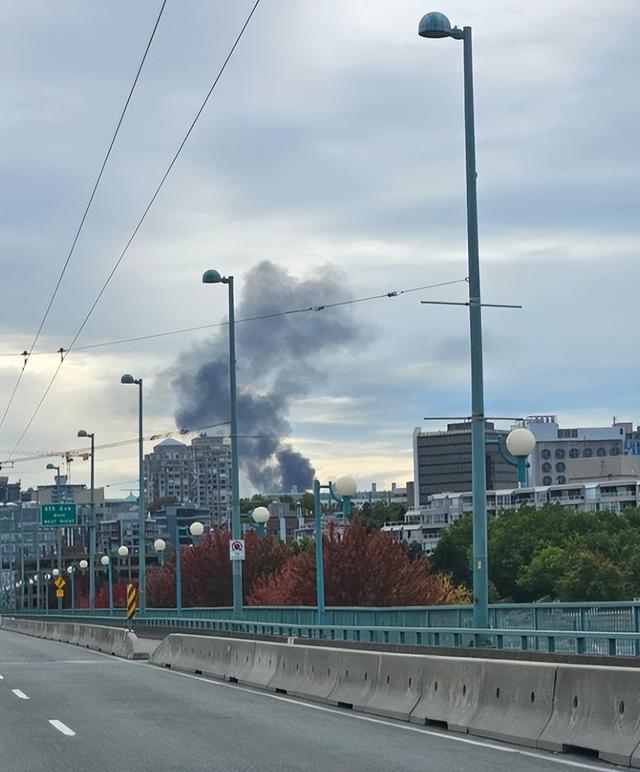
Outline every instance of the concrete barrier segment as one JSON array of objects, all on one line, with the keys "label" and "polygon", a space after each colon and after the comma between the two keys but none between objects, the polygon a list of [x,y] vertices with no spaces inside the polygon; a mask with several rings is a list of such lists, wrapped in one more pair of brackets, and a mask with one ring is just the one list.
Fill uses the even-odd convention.
[{"label": "concrete barrier segment", "polygon": [[569,750],[576,748],[598,751],[599,759],[617,764],[640,766],[640,756],[637,751],[640,744],[640,672],[626,668],[567,665],[558,665],[552,715],[538,742],[539,748],[555,751]]},{"label": "concrete barrier segment", "polygon": [[468,718],[468,733],[536,748],[538,739],[546,727],[552,715],[556,667],[552,664],[538,663],[510,662],[502,660],[479,660],[479,680],[476,687],[479,691],[476,709]]},{"label": "concrete barrier segment", "polygon": [[360,709],[366,712],[398,719],[408,721],[412,712],[421,698],[423,683],[427,669],[426,657],[418,655],[385,654],[380,656],[375,688],[370,692],[366,701],[360,705]]},{"label": "concrete barrier segment", "polygon": [[455,731],[466,733],[472,717],[479,708],[481,676],[480,672],[483,660],[462,659],[454,657],[425,657],[425,669],[420,700],[411,713],[410,722],[435,725]]},{"label": "concrete barrier segment", "polygon": [[355,650],[338,649],[335,654],[336,658],[337,680],[334,688],[329,696],[329,701],[339,705],[351,706],[358,710],[368,703],[376,689],[381,654]]}]

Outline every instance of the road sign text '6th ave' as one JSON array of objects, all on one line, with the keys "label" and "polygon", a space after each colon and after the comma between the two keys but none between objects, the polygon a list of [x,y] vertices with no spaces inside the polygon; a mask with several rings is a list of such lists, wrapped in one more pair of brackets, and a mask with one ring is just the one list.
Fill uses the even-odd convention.
[{"label": "road sign text '6th ave'", "polygon": [[41,504],[41,522],[42,526],[73,526],[77,525],[77,512],[75,503],[55,503],[51,504]]}]

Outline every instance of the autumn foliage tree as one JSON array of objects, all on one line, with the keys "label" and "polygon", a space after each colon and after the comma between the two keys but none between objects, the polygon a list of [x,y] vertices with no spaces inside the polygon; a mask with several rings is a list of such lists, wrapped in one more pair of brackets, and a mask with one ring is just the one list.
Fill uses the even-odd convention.
[{"label": "autumn foliage tree", "polygon": [[[428,605],[464,603],[470,602],[467,588],[453,585],[448,575],[432,573],[429,561],[423,556],[411,562],[403,546],[387,534],[377,531],[369,532],[362,518],[356,518],[345,530],[342,536],[333,530],[323,541],[326,605],[343,606]],[[314,605],[316,600],[315,564],[313,544],[308,549],[290,556],[278,571],[257,577],[249,598],[249,604],[262,605]]]},{"label": "autumn foliage tree", "polygon": [[[229,530],[217,528],[201,540],[197,547],[182,547],[181,556],[182,590],[182,601],[184,605],[195,607],[228,606],[232,605],[232,575],[229,554]],[[243,564],[243,585],[246,603],[252,586],[266,574],[273,574],[281,568],[291,551],[290,547],[270,535],[260,540],[255,532],[249,532],[245,537],[246,558]],[[149,573],[147,584],[147,600],[150,607],[175,607],[175,551],[168,554],[164,567]]]}]

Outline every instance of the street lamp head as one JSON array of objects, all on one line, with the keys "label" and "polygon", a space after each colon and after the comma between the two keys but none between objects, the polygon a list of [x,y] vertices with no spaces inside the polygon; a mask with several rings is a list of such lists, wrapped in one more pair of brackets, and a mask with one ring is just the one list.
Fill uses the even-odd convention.
[{"label": "street lamp head", "polygon": [[336,481],[333,486],[334,492],[341,497],[353,497],[357,491],[357,482],[352,476],[343,476]]},{"label": "street lamp head", "polygon": [[210,270],[205,271],[202,278],[202,282],[206,284],[219,283],[223,283],[223,278],[218,271],[213,269],[208,269]]},{"label": "street lamp head", "polygon": [[122,545],[118,547],[117,552],[120,557],[127,557],[129,554],[129,549],[126,545]]},{"label": "street lamp head", "polygon": [[100,559],[100,564],[104,566],[108,566],[110,562],[110,560],[109,556],[105,555],[103,555]]},{"label": "street lamp head", "polygon": [[90,436],[88,432],[86,430],[82,429],[78,431],[77,436],[77,437],[81,438],[85,438]]},{"label": "street lamp head", "polygon": [[83,559],[79,561],[79,566],[81,570],[86,570],[88,567],[88,561],[84,559]]},{"label": "street lamp head", "polygon": [[166,544],[165,540],[159,538],[155,540],[153,544],[155,551],[159,552],[163,552],[166,548]]},{"label": "street lamp head", "polygon": [[452,30],[449,19],[443,14],[439,12],[430,12],[423,16],[419,24],[419,36],[430,38],[441,38],[451,36]]},{"label": "street lamp head", "polygon": [[267,523],[271,515],[269,509],[263,506],[258,506],[253,510],[252,514],[252,518],[256,524],[263,524]]},{"label": "street lamp head", "polygon": [[531,431],[523,427],[513,429],[507,436],[506,441],[507,450],[514,456],[519,457],[528,456],[533,450],[536,444],[536,439]]},{"label": "street lamp head", "polygon": [[54,577],[57,577],[60,573],[60,572],[58,568],[54,568],[52,572]]},{"label": "street lamp head", "polygon": [[51,578],[51,574],[47,572],[44,576],[44,577],[46,581],[50,581],[52,577]]},{"label": "street lamp head", "polygon": [[71,575],[75,572],[75,570],[74,566],[68,566],[67,568],[67,572],[70,576]]},{"label": "street lamp head", "polygon": [[131,374],[127,373],[121,376],[121,384],[134,384],[136,383],[136,379]]},{"label": "street lamp head", "polygon": [[197,537],[202,536],[204,532],[204,525],[198,521],[194,521],[189,527],[189,531],[192,537]]},{"label": "street lamp head", "polygon": [[46,469],[49,470],[54,470],[58,468],[54,465],[55,464],[50,463],[49,462],[46,466]]}]

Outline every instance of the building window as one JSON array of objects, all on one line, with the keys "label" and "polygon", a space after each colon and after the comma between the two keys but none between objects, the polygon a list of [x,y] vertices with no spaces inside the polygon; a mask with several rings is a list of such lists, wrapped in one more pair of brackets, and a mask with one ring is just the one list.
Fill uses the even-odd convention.
[{"label": "building window", "polygon": [[593,455],[593,449],[588,447],[583,450],[583,457],[586,458],[591,458]]},{"label": "building window", "polygon": [[561,485],[566,484],[566,477],[563,475],[559,475],[557,478],[557,484]]},{"label": "building window", "polygon": [[552,468],[551,464],[548,462],[544,462],[541,466],[541,468],[544,473],[548,473],[551,472]]},{"label": "building window", "polygon": [[541,457],[546,460],[550,458],[551,457],[551,453],[549,449],[543,449],[541,452]]},{"label": "building window", "polygon": [[616,456],[620,454],[620,449],[617,447],[612,447],[609,451],[609,455],[614,456]]},{"label": "building window", "polygon": [[577,459],[579,456],[579,450],[576,448],[571,448],[569,451],[569,458],[573,459]]},{"label": "building window", "polygon": [[561,448],[557,448],[555,451],[555,458],[558,459],[563,459],[565,456],[565,450]]},{"label": "building window", "polygon": [[596,451],[596,456],[598,457],[602,457],[606,456],[606,449],[603,447],[598,447]]},{"label": "building window", "polygon": [[566,470],[566,464],[563,462],[558,462],[556,465],[556,471],[560,473],[565,472]]},{"label": "building window", "polygon": [[543,485],[547,486],[552,484],[552,478],[549,476],[544,476],[542,482]]}]

